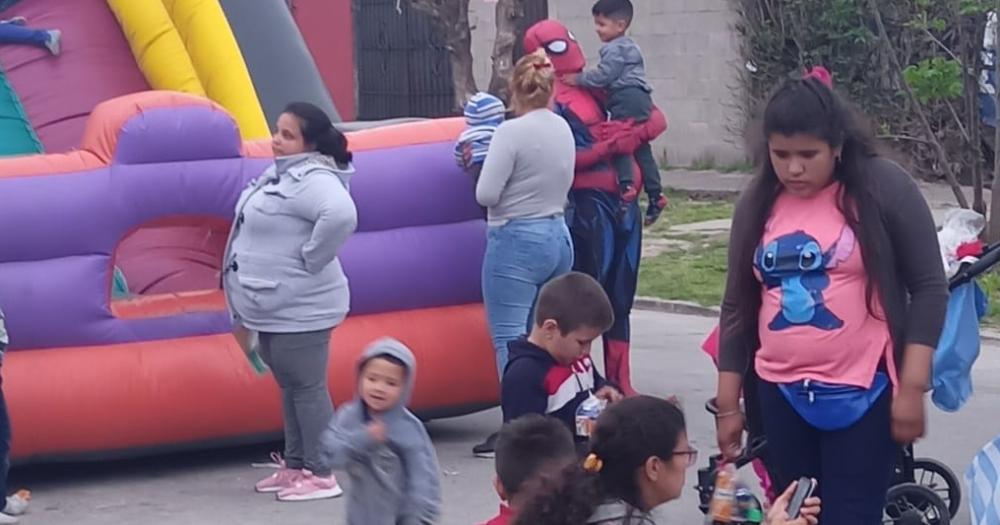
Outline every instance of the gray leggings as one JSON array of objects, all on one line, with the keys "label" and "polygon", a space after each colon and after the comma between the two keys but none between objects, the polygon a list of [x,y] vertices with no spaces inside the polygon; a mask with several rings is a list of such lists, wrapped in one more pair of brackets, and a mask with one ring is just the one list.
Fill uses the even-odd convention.
[{"label": "gray leggings", "polygon": [[327,384],[327,370],[331,329],[297,333],[259,333],[260,354],[264,361],[271,369],[282,394],[285,447],[284,455],[287,467],[295,469],[305,468],[320,476],[329,476],[332,469],[321,460],[320,449],[320,437],[333,416],[333,407]]}]

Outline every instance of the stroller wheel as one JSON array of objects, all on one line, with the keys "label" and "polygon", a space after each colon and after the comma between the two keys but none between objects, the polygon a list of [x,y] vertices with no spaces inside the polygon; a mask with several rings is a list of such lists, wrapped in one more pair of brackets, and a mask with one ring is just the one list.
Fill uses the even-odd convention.
[{"label": "stroller wheel", "polygon": [[929,488],[937,493],[948,507],[950,513],[953,517],[960,511],[961,501],[961,484],[953,471],[948,467],[937,460],[926,458],[915,459],[913,464],[914,476],[914,482]]},{"label": "stroller wheel", "polygon": [[890,488],[884,510],[883,524],[888,525],[950,525],[951,515],[946,505],[935,491],[924,486],[914,483],[904,483]]}]

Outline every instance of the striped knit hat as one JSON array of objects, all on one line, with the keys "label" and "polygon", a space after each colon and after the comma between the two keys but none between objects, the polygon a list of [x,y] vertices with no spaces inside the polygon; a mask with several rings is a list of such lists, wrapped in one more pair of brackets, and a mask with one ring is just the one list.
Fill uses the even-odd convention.
[{"label": "striped knit hat", "polygon": [[464,115],[470,127],[477,126],[496,126],[503,122],[506,111],[504,103],[498,98],[488,93],[481,92],[474,95],[465,106]]}]

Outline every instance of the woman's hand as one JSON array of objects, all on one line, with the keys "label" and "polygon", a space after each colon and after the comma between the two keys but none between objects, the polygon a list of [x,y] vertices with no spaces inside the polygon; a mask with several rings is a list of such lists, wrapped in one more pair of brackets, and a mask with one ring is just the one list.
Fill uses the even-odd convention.
[{"label": "woman's hand", "polygon": [[892,407],[892,434],[896,442],[904,445],[912,443],[925,435],[926,428],[924,394],[921,388],[903,385],[893,400]]},{"label": "woman's hand", "polygon": [[735,410],[734,412],[723,412],[721,417],[717,417],[716,421],[717,431],[717,438],[719,449],[725,459],[735,459],[741,454],[743,449],[742,442],[742,435],[744,431],[745,425],[743,413]]},{"label": "woman's hand", "polygon": [[767,525],[814,525],[818,523],[818,519],[821,509],[821,504],[820,499],[815,497],[809,498],[804,502],[797,519],[791,520],[787,512],[788,506],[798,486],[798,482],[794,482],[774,503],[768,513],[767,520]]}]

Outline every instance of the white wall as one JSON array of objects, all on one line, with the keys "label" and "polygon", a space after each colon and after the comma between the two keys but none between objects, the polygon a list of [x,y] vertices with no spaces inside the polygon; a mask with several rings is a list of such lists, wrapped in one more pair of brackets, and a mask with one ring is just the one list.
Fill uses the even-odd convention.
[{"label": "white wall", "polygon": [[[669,131],[653,146],[658,160],[665,154],[670,164],[677,166],[689,165],[696,159],[710,157],[720,166],[743,160],[742,145],[728,130],[738,123],[733,107],[740,65],[737,36],[731,26],[735,15],[726,0],[633,0],[637,12],[630,33],[644,51],[648,77],[654,89],[654,100],[666,114],[670,123]],[[473,50],[476,78],[480,89],[488,86],[491,67],[490,57],[494,33],[494,4],[486,0],[470,0],[470,21],[473,26]],[[549,0],[549,16],[565,23],[583,45],[590,63],[596,63],[600,44],[593,30],[590,0]]]}]

